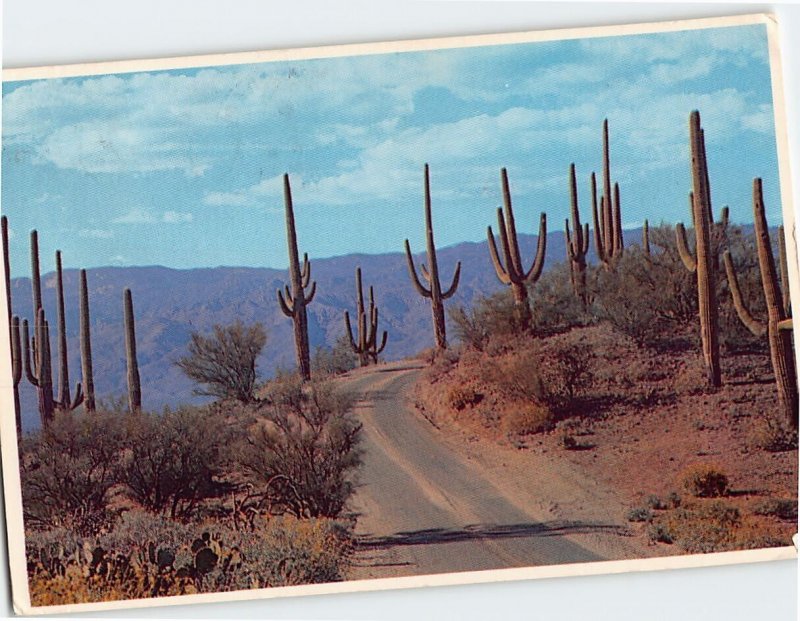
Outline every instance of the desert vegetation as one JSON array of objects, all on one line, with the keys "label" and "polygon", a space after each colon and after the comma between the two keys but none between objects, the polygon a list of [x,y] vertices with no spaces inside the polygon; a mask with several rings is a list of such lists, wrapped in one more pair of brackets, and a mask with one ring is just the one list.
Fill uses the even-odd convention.
[{"label": "desert vegetation", "polygon": [[[788,545],[794,528],[790,503],[796,508],[797,393],[783,230],[772,236],[765,217],[760,178],[753,182],[754,231],[730,223],[726,206],[717,222],[713,219],[709,174],[699,113],[693,112],[689,120],[693,190],[689,198],[694,227],[644,224],[641,244],[623,244],[619,185],[611,183],[608,124],[603,127],[603,192],[598,205],[596,176],[590,175],[596,263],[587,262],[590,230],[581,222],[575,168],[571,165],[568,180],[570,213],[565,222],[566,260],[527,282],[525,296],[505,292],[480,298],[470,308],[458,306],[448,313],[460,346],[434,358],[417,390],[417,401],[425,416],[440,426],[457,425],[468,437],[481,436],[518,449],[555,454],[584,468],[587,476],[607,482],[630,500],[630,524],[646,524],[640,535],[670,551],[699,552]],[[507,179],[503,174],[501,190],[506,201],[506,223],[499,214],[506,263],[514,261]],[[653,506],[636,506],[644,494],[673,498]],[[501,265],[496,247],[490,242],[490,256],[496,268]],[[652,469],[667,478],[655,483]],[[521,298],[529,308],[520,312]]]},{"label": "desert vegetation", "polygon": [[[766,219],[760,179],[753,185],[754,232],[730,222],[727,207],[714,220],[704,134],[697,111],[689,119],[692,227],[645,221],[640,245],[624,241],[620,185],[612,180],[608,121],[603,123],[601,195],[595,172],[589,176],[593,233],[582,219],[575,164],[568,167],[564,262],[546,267],[547,213],[539,213],[539,234],[534,257],[523,262],[507,171],[501,170],[502,207],[497,209],[497,232],[487,227],[488,257],[503,290],[478,298],[469,306],[450,304],[447,315],[458,345],[448,344],[445,302],[457,294],[462,262],[458,261],[448,288],[442,286],[433,229],[429,168],[425,164],[423,193],[426,258],[418,267],[406,238],[405,259],[412,287],[431,306],[432,345],[415,399],[428,421],[512,447],[577,463],[587,478],[607,483],[631,504],[626,520],[654,545],[692,553],[786,544],[796,518],[797,392],[787,260],[781,228],[774,242]],[[154,412],[142,407],[142,386],[157,379],[140,377],[133,294],[124,287],[121,316],[128,395],[106,403],[96,397],[87,273],[80,271],[79,306],[81,381],[71,388],[61,252],[56,251],[56,368],[54,373],[48,319],[42,304],[38,233],[31,232],[33,325],[12,313],[7,220],[2,227],[29,578],[32,600],[39,605],[251,588],[345,579],[353,546],[354,518],[349,506],[361,464],[362,425],[353,415],[354,400],[335,377],[364,366],[353,375],[369,373],[388,343],[372,285],[365,296],[360,265],[355,268],[355,315],[344,309],[344,325],[332,349],[321,346],[311,355],[307,307],[318,292],[307,253],[300,259],[289,176],[282,177],[290,283],[276,294],[278,309],[292,321],[296,368],[262,383],[257,362],[269,337],[261,323],[215,325],[210,333],[190,331],[185,355],[173,362],[211,402]],[[23,376],[37,391],[41,429],[22,435],[18,388]]]}]

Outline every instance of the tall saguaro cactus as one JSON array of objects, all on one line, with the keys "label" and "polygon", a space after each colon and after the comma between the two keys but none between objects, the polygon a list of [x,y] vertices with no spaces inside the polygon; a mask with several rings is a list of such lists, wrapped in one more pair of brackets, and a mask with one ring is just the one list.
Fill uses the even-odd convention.
[{"label": "tall saguaro cactus", "polygon": [[623,253],[624,246],[621,215],[620,192],[618,183],[612,183],[611,176],[608,119],[605,119],[603,125],[603,193],[600,199],[599,209],[597,203],[596,180],[594,173],[591,175],[593,212],[596,251],[598,259],[607,269],[612,269],[616,261]]},{"label": "tall saguaro cactus", "polygon": [[358,356],[360,366],[367,366],[371,361],[377,364],[377,357],[385,348],[388,336],[387,332],[383,331],[380,346],[377,341],[378,327],[378,309],[374,301],[373,287],[369,287],[369,304],[368,311],[365,307],[362,285],[361,268],[357,266],[356,273],[357,332],[359,337],[355,339],[348,311],[344,313],[346,328],[351,347]]},{"label": "tall saguaro cactus", "polygon": [[141,390],[136,347],[135,325],[134,314],[131,290],[125,287],[123,294],[124,318],[124,325],[126,352],[128,393],[129,411],[133,413],[141,410]]},{"label": "tall saguaro cactus", "polygon": [[33,327],[33,336],[29,337],[28,321],[23,319],[23,329],[22,344],[23,362],[27,379],[37,390],[39,411],[42,427],[47,427],[53,419],[55,406],[53,395],[51,354],[48,323],[46,319],[44,309],[39,307]]},{"label": "tall saguaro cactus", "polygon": [[[754,224],[761,278],[767,310],[766,321],[756,319],[750,312],[744,300],[736,275],[729,251],[725,251],[723,258],[734,306],[741,321],[755,336],[767,335],[781,408],[784,416],[795,431],[798,426],[798,386],[792,346],[792,321],[790,317],[789,299],[789,291],[785,280],[783,292],[779,283],[779,276],[775,264],[763,200],[762,183],[761,178],[755,178],[753,185]],[[781,274],[788,272],[782,226],[779,233],[779,254]]]},{"label": "tall saguaro cactus", "polygon": [[89,299],[86,270],[81,268],[80,273],[79,313],[80,311],[80,346],[83,389],[85,397],[84,402],[84,408],[87,412],[91,412],[95,410],[95,401],[91,344]]},{"label": "tall saguaro cactus", "polygon": [[[306,306],[313,300],[316,290],[316,282],[310,282],[311,269],[308,255],[304,254],[302,271],[299,263],[297,241],[291,191],[288,173],[283,176],[284,186],[284,195],[289,263],[289,272],[291,287],[285,285],[285,297],[279,288],[277,292],[277,297],[281,310],[285,315],[293,320],[296,356],[301,377],[305,381],[310,380],[311,374],[307,311]],[[304,292],[310,283],[310,289],[308,293]]]},{"label": "tall saguaro cactus", "polygon": [[424,204],[427,250],[428,266],[421,264],[422,277],[429,283],[429,287],[425,287],[417,275],[408,239],[405,240],[405,247],[408,271],[413,284],[419,294],[425,298],[430,299],[436,348],[440,350],[446,349],[447,345],[444,306],[444,302],[455,294],[459,282],[461,267],[461,261],[457,263],[451,284],[447,291],[442,291],[439,275],[439,270],[434,239],[432,220],[429,175],[429,166],[425,163],[424,170]]},{"label": "tall saguaro cactus", "polygon": [[526,331],[530,329],[532,317],[529,303],[527,286],[536,282],[541,275],[545,257],[547,229],[546,214],[541,214],[536,256],[531,266],[527,271],[523,269],[516,228],[506,168],[501,168],[501,183],[503,198],[503,208],[497,208],[498,229],[502,252],[502,259],[499,253],[491,226],[487,227],[488,246],[493,264],[498,278],[503,284],[511,287],[514,298],[517,317],[521,328]]},{"label": "tall saguaro cactus", "polygon": [[58,395],[56,401],[56,405],[60,410],[71,411],[77,408],[83,401],[82,385],[79,381],[76,385],[75,399],[71,399],[70,393],[66,325],[61,251],[56,251],[55,257],[56,263],[57,323],[58,357],[59,368],[58,377]]},{"label": "tall saguaro cactus", "polygon": [[716,281],[718,260],[712,254],[713,215],[703,129],[702,130],[699,111],[692,111],[689,122],[692,166],[693,190],[689,195],[695,234],[695,253],[693,257],[688,247],[685,229],[682,223],[676,224],[676,236],[679,253],[687,269],[697,276],[698,308],[703,353],[709,384],[714,387],[722,386],[719,353],[718,320],[718,309],[716,297]]},{"label": "tall saguaro cactus", "polygon": [[580,299],[584,310],[588,302],[586,280],[586,270],[587,266],[586,257],[589,246],[589,227],[588,222],[581,226],[577,189],[575,165],[573,162],[570,166],[570,188],[571,216],[574,234],[570,234],[570,220],[565,218],[565,242],[567,253],[570,263],[570,273],[574,293]]},{"label": "tall saguaro cactus", "polygon": [[19,385],[22,375],[22,362],[19,318],[13,315],[11,290],[10,271],[9,230],[7,217],[3,215],[0,219],[0,229],[2,237],[3,257],[7,313],[12,361],[12,384],[17,437],[21,437],[21,421],[19,391]]}]

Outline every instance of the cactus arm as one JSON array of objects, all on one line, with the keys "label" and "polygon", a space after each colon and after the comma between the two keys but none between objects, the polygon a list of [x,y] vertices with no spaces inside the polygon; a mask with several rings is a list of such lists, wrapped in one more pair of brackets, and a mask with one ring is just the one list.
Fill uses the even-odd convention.
[{"label": "cactus arm", "polygon": [[507,250],[506,255],[511,261],[507,263],[508,271],[520,276],[521,281],[522,267],[522,263],[518,240],[507,172],[506,168],[501,168],[501,182],[505,215],[505,228],[500,231],[501,239],[505,231],[505,237]]},{"label": "cactus arm", "polygon": [[39,385],[38,380],[33,371],[31,363],[31,343],[29,335],[29,327],[28,322],[25,318],[22,323],[22,346],[23,366],[26,377],[31,384],[36,387]]},{"label": "cactus arm", "polygon": [[461,269],[461,262],[459,261],[456,266],[455,272],[453,278],[453,280],[449,288],[443,293],[441,295],[442,300],[446,300],[453,296],[458,286],[460,277]]},{"label": "cactus arm", "polygon": [[13,385],[16,386],[20,383],[24,365],[22,359],[22,352],[20,334],[20,324],[19,317],[13,315],[11,322],[11,342],[12,364],[12,375]]},{"label": "cactus arm", "polygon": [[431,279],[431,276],[429,271],[425,263],[420,263],[420,271],[422,275],[423,279],[430,283]]},{"label": "cactus arm", "polygon": [[624,239],[622,226],[621,213],[620,191],[618,183],[614,183],[614,190],[613,212],[614,216],[614,257],[621,255],[624,248]]},{"label": "cactus arm", "polygon": [[593,199],[592,212],[594,227],[594,235],[595,247],[598,260],[604,264],[607,260],[603,237],[603,222],[602,197],[601,200],[601,205],[599,210],[596,198],[596,185],[595,174],[592,172],[592,181]]},{"label": "cactus arm", "polygon": [[696,260],[692,255],[688,245],[685,228],[683,223],[677,223],[675,228],[677,247],[680,257],[688,271],[694,273],[697,268]]},{"label": "cactus arm", "polygon": [[131,290],[127,287],[123,292],[124,322],[126,354],[129,409],[131,413],[138,412],[141,408],[141,386],[136,346],[135,323],[135,317]]},{"label": "cactus arm", "polygon": [[310,281],[311,273],[311,268],[307,253],[304,253],[303,258],[303,267],[301,273],[301,285],[303,288],[307,287]]},{"label": "cactus arm", "polygon": [[356,354],[360,353],[359,346],[356,342],[352,329],[351,323],[348,311],[345,311],[344,315],[345,319],[345,324],[346,330],[350,343],[351,347]]},{"label": "cactus arm", "polygon": [[80,321],[80,344],[81,364],[84,392],[85,411],[90,412],[95,411],[94,383],[92,361],[90,315],[87,278],[86,269],[80,269],[80,301],[79,305]]},{"label": "cactus arm", "polygon": [[733,263],[731,257],[730,252],[725,251],[723,255],[723,260],[727,278],[735,310],[741,321],[750,332],[757,337],[762,336],[766,333],[767,328],[766,324],[755,319],[745,304]]},{"label": "cactus arm", "polygon": [[649,236],[649,223],[647,219],[645,219],[643,224],[642,233],[642,248],[648,257],[651,253],[650,243]]},{"label": "cactus arm", "polygon": [[62,404],[62,406],[71,411],[74,410],[84,402],[84,395],[81,383],[77,381],[75,389],[75,397],[71,402],[66,404]]},{"label": "cactus arm", "polygon": [[387,343],[388,335],[387,331],[383,331],[381,341],[381,345],[374,350],[374,354],[376,355],[380,354],[384,350]]},{"label": "cactus arm", "polygon": [[526,275],[524,275],[524,281],[534,283],[539,279],[544,265],[546,251],[547,229],[546,214],[541,212],[540,219],[540,224],[539,233],[537,241],[537,252],[534,261]]},{"label": "cactus arm", "polygon": [[6,294],[7,311],[9,323],[11,326],[12,310],[11,287],[10,275],[9,242],[8,218],[4,215],[0,217],[0,228],[2,232],[3,259]]},{"label": "cactus arm", "polygon": [[65,306],[63,283],[63,272],[61,251],[57,250],[55,254],[56,270],[57,322],[58,360],[59,367],[58,372],[58,394],[57,401],[62,409],[67,408],[71,402],[69,380],[69,373],[66,329]]},{"label": "cactus arm", "polygon": [[565,246],[568,260],[575,260],[575,251],[573,241],[571,237],[570,232],[569,219],[565,217]]},{"label": "cactus arm", "polygon": [[280,289],[276,290],[277,295],[277,299],[281,310],[283,314],[290,318],[294,316],[294,307],[289,305],[284,298],[282,293]]},{"label": "cactus arm", "polygon": [[787,317],[791,317],[791,302],[789,280],[787,256],[784,228],[782,224],[778,229],[778,251],[780,278],[781,289],[783,296],[783,301],[784,313]]},{"label": "cactus arm", "polygon": [[790,317],[777,323],[778,330],[793,330],[793,318]]},{"label": "cactus arm", "polygon": [[588,251],[589,247],[590,234],[589,229],[589,222],[583,224],[583,243],[581,249],[581,254],[585,256]]},{"label": "cactus arm", "polygon": [[778,285],[778,280],[765,212],[762,189],[762,181],[759,177],[753,181],[754,225],[765,296],[768,311],[775,317],[776,322],[787,318],[783,315],[784,307],[782,293]]},{"label": "cactus arm", "polygon": [[495,237],[490,225],[487,229],[487,236],[490,255],[497,277],[505,285],[511,285],[511,280],[506,270],[503,266],[496,244]]},{"label": "cactus arm", "polygon": [[727,205],[722,208],[721,212],[721,216],[719,224],[723,229],[727,229],[729,222],[729,208]]},{"label": "cactus arm", "polygon": [[317,284],[315,280],[311,284],[311,288],[307,295],[303,293],[306,305],[310,304],[313,300],[315,296],[317,289]]},{"label": "cactus arm", "polygon": [[413,284],[420,295],[427,298],[431,298],[431,289],[426,289],[417,276],[416,270],[411,252],[409,241],[406,238],[405,243],[405,247],[408,271]]}]

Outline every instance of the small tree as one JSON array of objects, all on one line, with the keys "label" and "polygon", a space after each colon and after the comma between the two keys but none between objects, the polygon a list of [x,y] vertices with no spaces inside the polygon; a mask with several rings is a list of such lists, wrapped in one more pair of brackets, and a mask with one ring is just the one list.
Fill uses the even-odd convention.
[{"label": "small tree", "polygon": [[256,359],[266,344],[267,336],[264,327],[258,323],[248,326],[237,320],[234,324],[227,326],[215,325],[213,336],[206,337],[198,333],[192,333],[189,347],[189,355],[177,361],[177,366],[191,379],[202,385],[194,393],[224,399],[233,399],[246,403],[254,401],[254,391],[257,377],[256,368]]}]

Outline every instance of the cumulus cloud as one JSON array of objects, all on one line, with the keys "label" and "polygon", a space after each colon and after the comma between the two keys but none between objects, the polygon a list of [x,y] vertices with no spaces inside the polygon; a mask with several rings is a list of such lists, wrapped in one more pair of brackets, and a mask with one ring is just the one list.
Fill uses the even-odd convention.
[{"label": "cumulus cloud", "polygon": [[193,221],[193,214],[188,212],[167,211],[160,214],[157,214],[141,208],[133,208],[125,214],[112,220],[113,224],[148,224],[163,223],[168,224],[187,223]]}]

